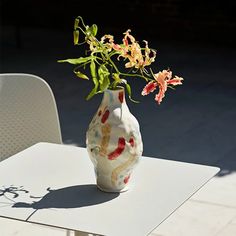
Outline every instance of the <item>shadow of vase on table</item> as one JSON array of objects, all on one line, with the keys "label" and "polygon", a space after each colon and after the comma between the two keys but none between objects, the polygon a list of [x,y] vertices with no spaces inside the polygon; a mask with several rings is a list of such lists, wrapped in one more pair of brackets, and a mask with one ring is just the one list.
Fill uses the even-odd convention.
[{"label": "shadow of vase on table", "polygon": [[[86,185],[79,185],[58,189],[53,190],[49,188],[47,188],[48,193],[42,197],[40,197],[41,199],[32,203],[21,202],[17,202],[11,207],[18,208],[30,208],[37,209],[60,208],[76,208],[90,206],[100,204],[111,200],[119,196],[119,193],[105,193],[99,190],[96,185],[92,184]],[[31,196],[31,198],[36,198],[34,197]]]}]

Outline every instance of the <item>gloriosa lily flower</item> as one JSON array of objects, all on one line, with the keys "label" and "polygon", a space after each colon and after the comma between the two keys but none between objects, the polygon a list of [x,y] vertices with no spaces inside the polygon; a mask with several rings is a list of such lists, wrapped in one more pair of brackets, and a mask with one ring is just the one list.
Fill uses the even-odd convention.
[{"label": "gloriosa lily flower", "polygon": [[148,42],[144,40],[145,46],[144,52],[145,51],[144,56],[142,53],[142,49],[139,44],[131,34],[130,35],[131,30],[129,29],[124,33],[125,35],[123,39],[123,43],[124,47],[119,46],[115,45],[114,49],[120,52],[120,56],[128,59],[130,61],[125,64],[126,69],[127,68],[131,68],[133,67],[137,69],[144,68],[144,67],[149,65],[153,62],[154,62],[156,56],[156,52],[148,47]]},{"label": "gloriosa lily flower", "polygon": [[101,38],[101,42],[100,40],[101,44],[102,44],[107,48],[109,52],[112,50],[114,42],[114,37],[111,35],[105,35]]},{"label": "gloriosa lily flower", "polygon": [[148,42],[144,40],[145,45],[146,43],[145,48],[145,59],[143,67],[144,66],[148,66],[155,61],[156,54],[155,50],[149,48],[148,46]]},{"label": "gloriosa lily flower", "polygon": [[182,83],[183,78],[176,76],[173,79],[172,76],[172,71],[168,70],[163,70],[163,71],[153,75],[154,79],[154,80],[148,83],[144,88],[142,92],[143,97],[144,96],[147,95],[152,92],[155,91],[156,88],[159,87],[159,91],[157,95],[156,94],[155,99],[159,105],[161,105],[160,104],[165,96],[165,92],[167,91],[168,86],[173,85],[171,86],[181,85]]}]

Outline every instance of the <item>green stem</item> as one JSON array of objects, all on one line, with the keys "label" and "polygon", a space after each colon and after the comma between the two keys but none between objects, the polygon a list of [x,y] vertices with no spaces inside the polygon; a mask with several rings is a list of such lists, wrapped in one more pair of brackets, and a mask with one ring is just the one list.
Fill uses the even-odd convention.
[{"label": "green stem", "polygon": [[80,27],[77,28],[80,29],[85,36],[86,34],[86,32]]},{"label": "green stem", "polygon": [[112,52],[107,55],[110,57],[111,57],[115,55],[120,54],[119,52]]},{"label": "green stem", "polygon": [[120,75],[121,75],[129,77],[139,77],[145,79],[147,81],[149,81],[151,79],[142,75],[136,74],[132,74],[120,73]]},{"label": "green stem", "polygon": [[149,74],[148,71],[144,68],[143,70],[144,74],[146,74],[149,78],[152,74],[150,76],[150,72]]},{"label": "green stem", "polygon": [[110,58],[108,55],[108,59],[110,63],[111,63],[115,70],[118,74],[122,74],[120,72],[114,63]]},{"label": "green stem", "polygon": [[[96,52],[92,52],[91,55],[92,56],[96,59],[98,59],[102,61],[103,61],[103,58],[100,57],[96,55],[98,53]],[[100,54],[102,55],[101,52]],[[95,54],[95,55],[94,56],[94,54]]]},{"label": "green stem", "polygon": [[81,21],[84,27],[86,28],[85,24],[84,23],[83,18],[80,16],[78,16],[77,19],[79,18]]}]

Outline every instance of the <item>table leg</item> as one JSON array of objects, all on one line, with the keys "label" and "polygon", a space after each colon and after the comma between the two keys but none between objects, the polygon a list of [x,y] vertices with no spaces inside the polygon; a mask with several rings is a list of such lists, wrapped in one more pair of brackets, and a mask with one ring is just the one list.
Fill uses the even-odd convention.
[{"label": "table leg", "polygon": [[74,231],[74,236],[97,236],[97,235],[84,232],[76,231]]}]

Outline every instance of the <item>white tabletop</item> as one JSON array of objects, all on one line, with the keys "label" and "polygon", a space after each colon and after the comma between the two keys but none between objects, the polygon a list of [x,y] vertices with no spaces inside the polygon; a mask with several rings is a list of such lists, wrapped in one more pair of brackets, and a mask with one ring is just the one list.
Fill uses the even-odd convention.
[{"label": "white tabletop", "polygon": [[[219,168],[147,157],[142,157],[140,163],[134,172],[131,182],[130,190],[121,194],[106,193],[102,192],[96,188],[93,167],[89,159],[86,149],[82,148],[64,145],[44,143],[39,143],[7,159],[0,163],[0,216],[57,227],[111,236],[129,235],[140,236],[147,235],[162,222],[219,171]],[[7,192],[3,192],[5,188],[9,188]],[[15,192],[20,195],[14,195]]]}]

